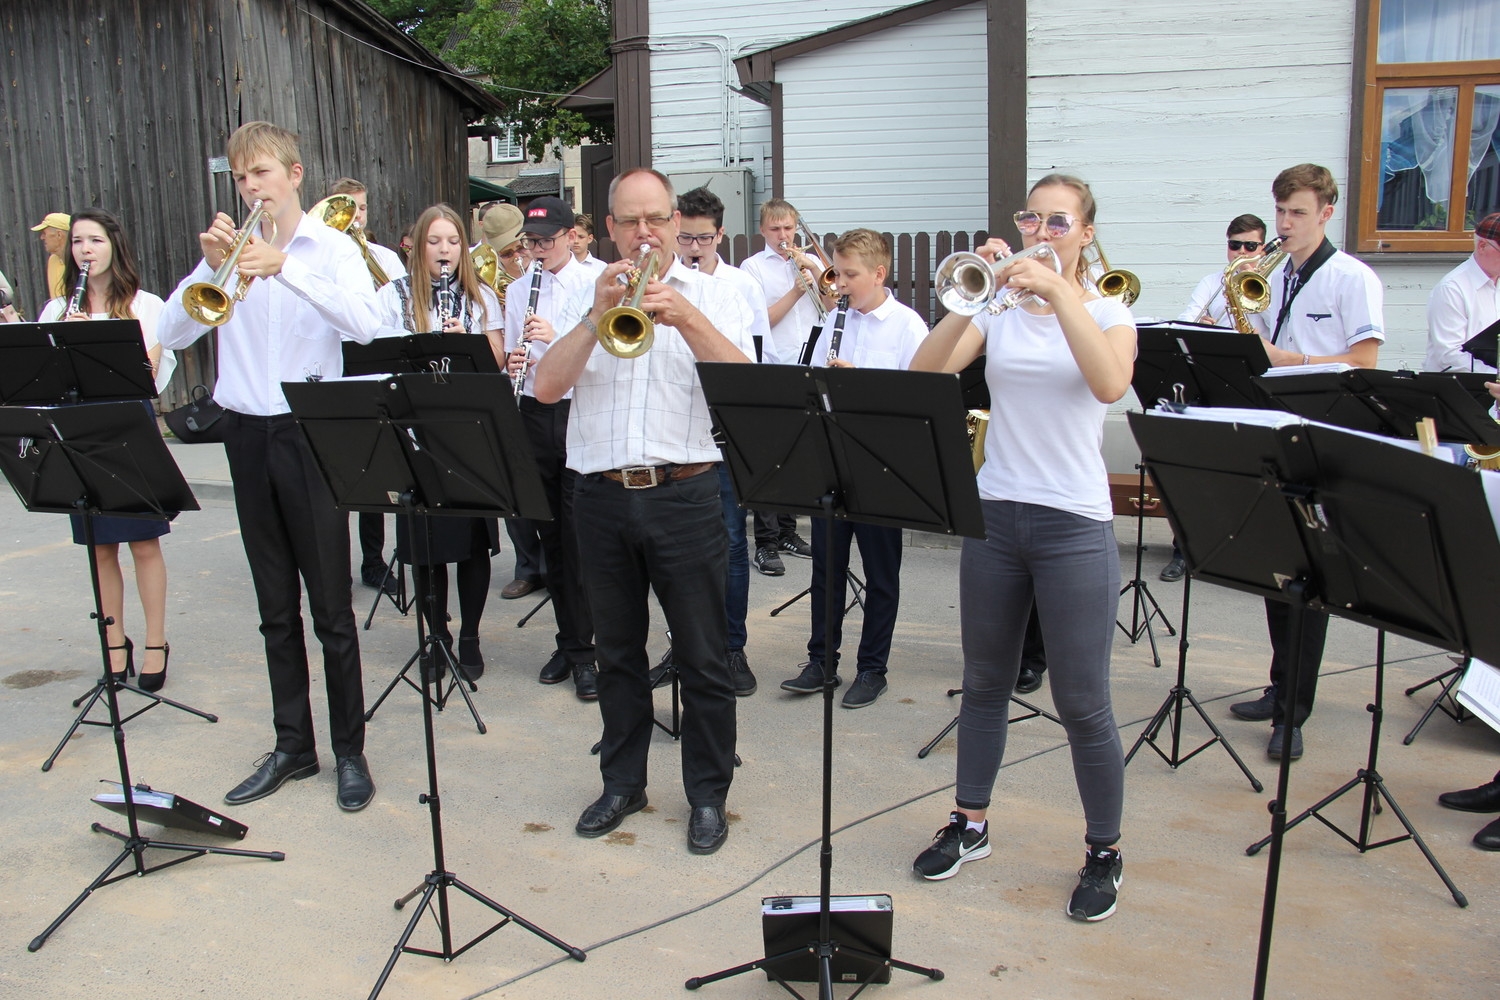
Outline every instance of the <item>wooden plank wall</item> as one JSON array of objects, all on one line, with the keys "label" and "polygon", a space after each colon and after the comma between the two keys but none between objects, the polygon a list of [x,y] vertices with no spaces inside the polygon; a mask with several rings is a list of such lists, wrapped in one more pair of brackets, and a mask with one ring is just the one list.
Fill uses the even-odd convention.
[{"label": "wooden plank wall", "polygon": [[[197,236],[218,209],[240,218],[245,214],[227,174],[210,175],[208,158],[222,155],[228,134],[245,120],[268,119],[300,133],[305,205],[322,197],[330,181],[348,173],[370,186],[370,232],[391,247],[425,206],[442,199],[468,213],[466,126],[473,114],[459,95],[430,71],[383,52],[382,41],[317,0],[6,0],[0,8],[0,44],[6,70],[0,81],[0,268],[10,278],[28,315],[34,316],[43,299],[46,263],[36,236],[27,230],[49,212],[96,206],[118,213],[141,258],[145,288],[166,296],[198,260]],[[212,382],[211,337],[183,360],[164,405],[175,405],[194,380]]]}]

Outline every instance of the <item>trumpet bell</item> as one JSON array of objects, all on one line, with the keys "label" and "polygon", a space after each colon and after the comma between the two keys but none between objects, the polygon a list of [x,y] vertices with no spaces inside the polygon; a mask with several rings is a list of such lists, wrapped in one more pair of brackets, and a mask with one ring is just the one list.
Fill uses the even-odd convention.
[{"label": "trumpet bell", "polygon": [[615,356],[627,360],[635,360],[650,350],[654,341],[654,324],[649,315],[633,305],[624,304],[607,310],[601,318],[598,327],[598,339],[606,351]]},{"label": "trumpet bell", "polygon": [[211,282],[198,282],[189,286],[182,295],[182,304],[185,311],[194,322],[202,325],[216,327],[225,323],[232,316],[233,299],[219,286]]},{"label": "trumpet bell", "polygon": [[941,262],[935,274],[935,283],[939,301],[947,311],[963,315],[976,315],[984,309],[995,293],[995,272],[991,265],[981,256],[973,252],[961,251],[950,255]]},{"label": "trumpet bell", "polygon": [[1119,298],[1124,305],[1129,307],[1138,299],[1141,292],[1141,283],[1139,277],[1132,272],[1124,269],[1111,269],[1102,274],[1096,282],[1096,286],[1101,297],[1108,298]]}]

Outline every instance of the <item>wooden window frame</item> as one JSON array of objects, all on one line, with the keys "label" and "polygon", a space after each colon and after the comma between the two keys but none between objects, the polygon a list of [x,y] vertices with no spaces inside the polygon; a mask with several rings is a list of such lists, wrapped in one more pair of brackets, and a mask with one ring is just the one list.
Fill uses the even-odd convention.
[{"label": "wooden window frame", "polygon": [[1367,253],[1415,252],[1422,253],[1465,253],[1473,251],[1473,230],[1456,230],[1451,227],[1465,217],[1468,181],[1465,156],[1460,154],[1460,144],[1455,142],[1447,230],[1377,230],[1377,200],[1381,186],[1380,149],[1382,116],[1385,90],[1429,86],[1450,86],[1458,88],[1456,120],[1459,137],[1468,135],[1464,123],[1471,121],[1475,87],[1500,84],[1500,60],[1378,64],[1379,0],[1359,2],[1355,36],[1354,81],[1355,104],[1351,118],[1350,201],[1356,210],[1351,241],[1357,251]]}]

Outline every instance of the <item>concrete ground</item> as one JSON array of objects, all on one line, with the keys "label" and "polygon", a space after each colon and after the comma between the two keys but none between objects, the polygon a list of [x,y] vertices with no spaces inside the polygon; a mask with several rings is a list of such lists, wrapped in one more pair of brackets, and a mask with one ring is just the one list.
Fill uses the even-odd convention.
[{"label": "concrete ground", "polygon": [[[117,853],[117,842],[88,828],[117,819],[88,801],[99,781],[118,775],[109,732],[91,726],[68,743],[50,774],[37,770],[76,714],[69,704],[99,671],[83,557],[61,516],[26,513],[8,490],[0,501],[0,779],[6,850],[0,869],[0,997],[330,998],[367,996],[409,915],[390,905],[433,868],[419,698],[406,687],[394,693],[369,725],[368,754],[379,792],[369,809],[349,816],[335,807],[331,749],[322,744],[324,773],[239,809],[219,802],[273,743],[257,618],[219,446],[172,447],[204,508],[181,516],[166,542],[172,658],[166,695],[219,715],[214,725],[162,705],[125,726],[134,778],[223,811],[251,827],[240,848],[285,851],[284,863],[211,856],[98,890],[32,955],[25,947]],[[915,752],[953,717],[958,679],[957,548],[908,547],[889,693],[864,712],[835,711],[833,891],[892,895],[896,957],[945,971],[942,983],[899,972],[881,994],[918,997],[1245,997],[1252,989],[1268,852],[1248,858],[1244,847],[1268,832],[1267,794],[1256,794],[1219,746],[1173,770],[1146,749],[1129,765],[1123,847],[1127,867],[1117,915],[1095,926],[1071,922],[1062,912],[1081,863],[1082,819],[1061,728],[1041,718],[1015,725],[991,814],[994,855],[940,884],[920,881],[909,867],[950,809],[954,739],[919,761]],[[658,733],[650,807],[603,840],[579,840],[571,826],[597,791],[597,709],[535,679],[553,644],[549,611],[516,629],[533,600],[500,601],[497,589],[510,579],[510,553],[499,556],[483,637],[489,668],[474,699],[490,730],[481,736],[457,700],[435,720],[447,864],[463,881],[589,954],[581,965],[514,924],[451,962],[402,956],[382,997],[677,997],[685,979],[759,956],[761,897],[818,892],[821,700],[789,696],[776,687],[804,657],[806,602],[773,619],[768,611],[806,586],[811,564],[791,558],[784,578],[752,576],[749,655],[761,690],[738,703],[741,768],[730,796],[732,836],[716,856],[689,855],[675,743]],[[1412,843],[1361,854],[1316,822],[1290,832],[1282,870],[1268,993],[1280,997],[1492,998],[1500,994],[1498,857],[1472,848],[1469,837],[1490,818],[1439,809],[1437,793],[1486,781],[1495,770],[1500,737],[1480,724],[1436,716],[1409,748],[1399,741],[1428,702],[1401,691],[1447,667],[1445,654],[1404,639],[1391,639],[1381,769],[1391,790],[1472,905],[1460,910]],[[1226,706],[1265,684],[1266,636],[1257,599],[1202,585],[1192,591],[1189,684],[1262,781],[1275,788],[1265,726],[1232,721]],[[1375,633],[1335,620],[1304,758],[1294,766],[1290,802],[1298,810],[1351,777],[1366,759]],[[1113,668],[1114,706],[1128,747],[1172,685],[1177,641],[1161,635],[1164,668],[1153,669],[1148,645],[1117,638]],[[370,703],[410,653],[415,626],[383,604],[361,640]],[[1173,623],[1180,623],[1182,586],[1155,581],[1167,556],[1165,523],[1148,523],[1145,577]],[[760,974],[703,987],[723,1000],[784,995]],[[488,928],[487,914],[455,893],[452,923],[459,943]],[[1133,570],[1134,522],[1118,521],[1123,565]],[[1349,796],[1329,811],[1353,830],[1359,801]],[[435,923],[426,920],[412,943],[435,948]],[[139,614],[131,594],[126,623],[141,645]],[[1389,812],[1374,820],[1377,836],[1400,829]],[[374,592],[355,588],[361,620]],[[1189,748],[1206,730],[1190,719]],[[170,831],[162,839],[214,841]],[[315,717],[326,719],[315,680]]]}]

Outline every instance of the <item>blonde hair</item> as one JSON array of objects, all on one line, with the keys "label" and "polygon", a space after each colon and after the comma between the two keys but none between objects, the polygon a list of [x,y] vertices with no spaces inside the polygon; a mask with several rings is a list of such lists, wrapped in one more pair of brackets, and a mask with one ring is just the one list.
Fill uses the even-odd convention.
[{"label": "blonde hair", "polygon": [[[1028,193],[1028,198],[1040,188],[1049,187],[1065,187],[1071,189],[1078,197],[1082,214],[1082,222],[1087,225],[1094,225],[1097,206],[1090,187],[1086,182],[1076,176],[1058,173],[1052,173],[1045,176],[1032,185]],[[1089,273],[1090,263],[1080,248],[1076,269],[1076,277],[1086,288],[1089,283]]]},{"label": "blonde hair", "polygon": [[350,177],[340,177],[330,188],[330,194],[351,194],[363,193],[367,191],[366,185],[357,179]]},{"label": "blonde hair", "polygon": [[406,327],[414,332],[442,332],[429,330],[433,298],[428,272],[425,248],[428,232],[436,221],[445,219],[454,225],[462,243],[453,273],[471,311],[477,306],[478,314],[482,318],[481,332],[489,327],[488,308],[469,252],[465,228],[459,214],[449,205],[442,203],[425,209],[412,226],[413,247],[410,270],[412,274],[408,312],[405,321]]},{"label": "blonde hair", "polygon": [[762,225],[771,220],[789,218],[795,222],[800,215],[791,203],[781,198],[773,197],[765,201],[760,208],[759,218]]},{"label": "blonde hair", "polygon": [[889,274],[891,262],[890,243],[883,235],[868,228],[858,228],[840,235],[835,242],[834,252],[841,255],[855,257],[873,270],[884,266]]},{"label": "blonde hair", "polygon": [[300,163],[300,156],[298,148],[299,138],[297,134],[266,121],[251,121],[240,126],[229,138],[225,152],[232,168],[237,164],[244,165],[258,156],[267,155],[277,159],[289,171],[294,164]]}]

